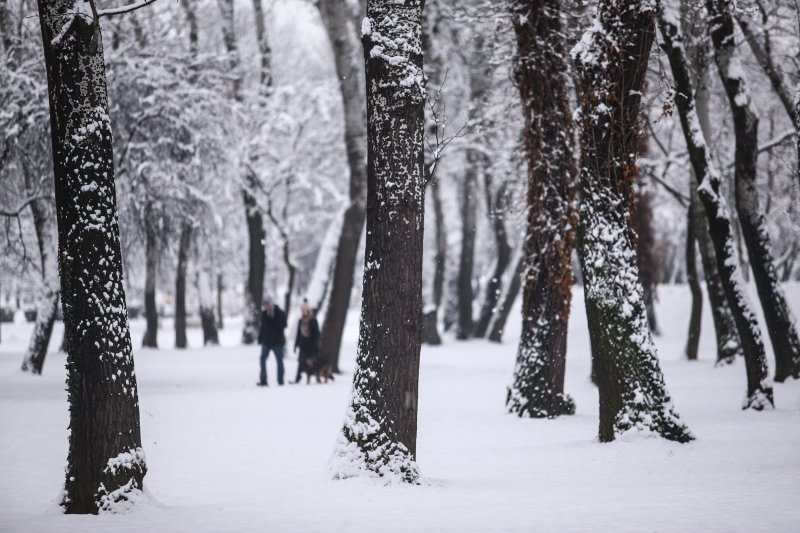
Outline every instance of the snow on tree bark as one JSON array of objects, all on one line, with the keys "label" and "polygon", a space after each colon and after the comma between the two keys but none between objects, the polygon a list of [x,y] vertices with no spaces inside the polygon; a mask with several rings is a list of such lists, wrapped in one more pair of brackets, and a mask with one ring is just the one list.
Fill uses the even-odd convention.
[{"label": "snow on tree bark", "polygon": [[358,250],[366,216],[367,188],[367,129],[365,112],[366,106],[361,84],[362,76],[360,63],[362,55],[347,6],[331,0],[322,0],[318,6],[332,46],[344,112],[344,135],[350,179],[349,190],[350,204],[344,213],[334,266],[331,291],[320,334],[320,351],[331,363],[335,372],[339,371],[338,365],[340,349],[353,286]]},{"label": "snow on tree bark", "polygon": [[757,185],[758,121],[740,60],[737,54],[731,0],[705,0],[709,14],[708,25],[714,49],[714,56],[732,113],[736,143],[734,172],[735,176],[735,196],[738,218],[763,311],[776,359],[775,380],[780,382],[790,377],[800,378],[800,336],[776,273],[765,218],[759,204]]},{"label": "snow on tree bark", "polygon": [[692,436],[675,411],[665,385],[646,318],[642,287],[639,281],[633,232],[631,224],[632,186],[637,174],[635,157],[639,132],[640,105],[649,53],[654,35],[655,11],[649,4],[640,0],[601,0],[592,26],[573,49],[573,56],[581,72],[583,91],[580,116],[582,153],[580,173],[581,193],[579,248],[585,285],[584,295],[587,309],[590,309],[593,357],[597,358],[597,374],[600,402],[600,440],[607,442],[630,430],[649,431],[668,439],[683,442],[691,440]]},{"label": "snow on tree bark", "polygon": [[94,513],[120,510],[141,497],[146,465],[141,443],[137,390],[124,290],[116,206],[112,144],[101,33],[95,23],[90,4],[82,0],[40,0],[38,4],[48,79],[59,248],[58,256],[65,329],[68,338],[67,383],[70,417],[70,432],[65,487],[62,504],[67,513]]},{"label": "snow on tree bark", "polygon": [[745,358],[747,377],[747,393],[742,407],[761,410],[773,404],[772,387],[768,380],[765,350],[757,320],[744,290],[735,252],[732,228],[725,199],[720,193],[720,176],[711,159],[695,106],[690,76],[684,52],[683,39],[677,22],[671,13],[660,8],[659,23],[664,49],[669,60],[676,88],[676,104],[693,170],[698,182],[698,193],[704,207],[714,248],[718,271],[736,324]]},{"label": "snow on tree bark", "polygon": [[420,343],[421,286],[424,198],[423,136],[425,94],[421,43],[422,1],[369,0],[362,30],[365,51],[368,141],[367,234],[361,319],[356,370],[351,401],[332,463],[333,477],[344,478],[363,474],[380,476],[387,482],[418,482],[419,474],[416,462],[417,409]]},{"label": "snow on tree bark", "polygon": [[570,257],[574,248],[577,219],[575,200],[575,164],[573,154],[573,125],[567,94],[567,58],[561,20],[560,0],[512,0],[510,6],[517,44],[514,75],[520,94],[525,122],[523,134],[528,167],[528,224],[524,247],[525,263],[523,279],[522,329],[512,384],[508,389],[506,403],[508,411],[523,417],[551,418],[575,413],[574,401],[564,392],[567,334],[573,279]]},{"label": "snow on tree bark", "polygon": [[[734,363],[737,356],[743,356],[742,346],[736,322],[724,288],[716,262],[716,254],[709,230],[709,226],[704,207],[699,195],[697,180],[693,168],[690,177],[690,205],[694,222],[695,232],[706,282],[706,287],[714,325],[717,348],[717,366]],[[706,29],[700,5],[691,4],[688,0],[682,0],[681,5],[681,23],[689,36],[686,51],[689,66],[697,83],[694,101],[700,128],[706,138],[711,130],[710,117],[709,63],[706,41]]]}]

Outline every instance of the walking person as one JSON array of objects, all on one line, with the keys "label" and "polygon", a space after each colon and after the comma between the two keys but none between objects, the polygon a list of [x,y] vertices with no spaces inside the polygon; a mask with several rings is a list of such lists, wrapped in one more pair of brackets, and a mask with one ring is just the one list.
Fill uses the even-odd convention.
[{"label": "walking person", "polygon": [[286,313],[278,306],[266,299],[262,305],[261,324],[259,334],[259,344],[262,345],[260,359],[260,375],[259,386],[267,386],[267,381],[266,362],[270,351],[274,352],[277,364],[278,380],[278,385],[284,385],[284,368],[283,361],[285,342],[285,337],[284,330],[287,325],[287,320]]},{"label": "walking person", "polygon": [[298,322],[294,351],[299,350],[298,366],[296,377],[294,383],[300,383],[301,375],[305,365],[307,373],[311,374],[316,371],[316,362],[319,352],[319,343],[320,333],[318,323],[315,317],[312,315],[310,307],[306,299],[304,299],[301,305],[301,317]]}]

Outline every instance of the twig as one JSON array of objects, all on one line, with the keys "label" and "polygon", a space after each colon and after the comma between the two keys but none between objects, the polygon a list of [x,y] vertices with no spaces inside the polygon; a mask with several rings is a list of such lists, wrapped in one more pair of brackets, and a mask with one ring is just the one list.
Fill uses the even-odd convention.
[{"label": "twig", "polygon": [[97,11],[97,17],[106,17],[115,16],[131,12],[137,10],[155,2],[157,0],[142,0],[136,3],[109,9]]}]

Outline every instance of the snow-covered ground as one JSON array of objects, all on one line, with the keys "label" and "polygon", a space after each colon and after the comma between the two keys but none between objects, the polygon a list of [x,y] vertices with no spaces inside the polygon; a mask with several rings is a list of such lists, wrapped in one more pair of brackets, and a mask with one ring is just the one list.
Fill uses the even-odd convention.
[{"label": "snow-covered ground", "polygon": [[[218,348],[136,350],[135,358],[140,390],[143,444],[150,468],[145,480],[150,499],[128,515],[94,517],[61,515],[56,504],[62,482],[67,450],[64,354],[49,353],[43,377],[23,375],[18,369],[31,326],[3,324],[0,351],[0,532],[134,531],[141,532],[334,531],[714,531],[795,532],[800,530],[800,383],[775,384],[776,410],[760,413],[740,411],[746,385],[743,361],[726,368],[714,368],[713,324],[705,307],[700,362],[682,360],[690,302],[686,286],[663,286],[657,310],[664,336],[656,339],[669,389],[679,412],[698,439],[688,446],[632,435],[612,444],[597,443],[597,392],[588,379],[590,363],[582,294],[577,289],[570,329],[566,389],[577,401],[577,415],[554,420],[524,420],[504,414],[505,389],[511,378],[520,320],[511,323],[504,345],[449,340],[440,348],[422,348],[418,458],[425,486],[384,486],[372,479],[331,481],[326,468],[348,399],[357,335],[357,312],[350,313],[343,358],[347,373],[328,385],[275,386],[274,361],[269,368],[270,388],[257,388],[258,348],[238,346],[239,324],[229,320]],[[791,305],[800,314],[800,284],[786,286]],[[172,346],[171,323],[164,323],[159,339],[161,346]],[[140,344],[143,323],[132,323],[134,344]],[[190,345],[199,346],[200,331],[190,331]],[[288,361],[287,374],[293,378],[296,362]],[[60,323],[53,337],[61,341]]]}]

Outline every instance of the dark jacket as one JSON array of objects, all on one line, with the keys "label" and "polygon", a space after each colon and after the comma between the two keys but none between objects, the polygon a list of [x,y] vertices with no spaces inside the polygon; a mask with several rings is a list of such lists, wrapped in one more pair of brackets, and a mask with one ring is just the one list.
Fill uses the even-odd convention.
[{"label": "dark jacket", "polygon": [[285,312],[276,305],[273,305],[273,313],[271,317],[266,311],[262,311],[261,318],[261,325],[258,339],[260,344],[272,346],[281,346],[285,345],[285,339],[284,330],[287,325],[287,318]]},{"label": "dark jacket", "polygon": [[306,337],[301,334],[301,320],[298,320],[297,331],[295,345],[295,349],[299,348],[300,352],[300,358],[313,357],[317,355],[319,350],[319,341],[320,333],[318,323],[316,319],[311,317],[309,321],[310,336]]}]

